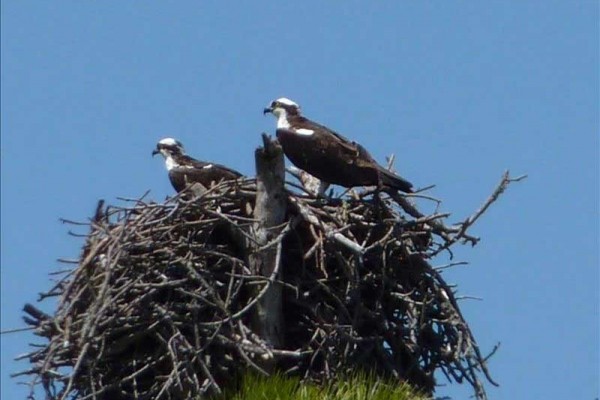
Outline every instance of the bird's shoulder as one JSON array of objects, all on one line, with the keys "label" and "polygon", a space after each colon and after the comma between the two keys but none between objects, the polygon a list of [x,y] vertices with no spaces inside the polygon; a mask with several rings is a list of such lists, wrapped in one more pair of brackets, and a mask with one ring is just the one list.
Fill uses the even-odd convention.
[{"label": "bird's shoulder", "polygon": [[187,155],[181,155],[178,160],[176,160],[179,165],[183,168],[188,168],[201,169],[211,164],[211,163],[195,159]]},{"label": "bird's shoulder", "polygon": [[295,129],[310,129],[328,137],[332,141],[332,145],[341,147],[343,149],[347,152],[365,159],[372,160],[372,156],[370,154],[362,145],[323,125],[302,116],[297,116],[292,125]]},{"label": "bird's shoulder", "polygon": [[218,171],[222,173],[231,175],[237,177],[243,176],[241,173],[224,165],[212,162],[204,161],[197,160],[191,157],[187,156],[182,156],[186,158],[185,159],[186,166],[190,166],[196,169],[201,170],[205,170],[205,171],[209,169],[214,171]]},{"label": "bird's shoulder", "polygon": [[295,116],[289,121],[292,128],[296,129],[305,129],[312,130],[319,134],[329,135],[338,142],[354,146],[357,144],[353,141],[342,135],[330,128],[326,126],[302,116]]}]

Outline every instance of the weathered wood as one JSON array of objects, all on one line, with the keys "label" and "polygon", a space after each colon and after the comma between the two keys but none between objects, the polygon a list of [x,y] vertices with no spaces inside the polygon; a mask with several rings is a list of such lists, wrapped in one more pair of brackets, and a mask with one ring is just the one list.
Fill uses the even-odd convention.
[{"label": "weathered wood", "polygon": [[[285,172],[283,152],[281,146],[276,142],[272,141],[267,135],[263,134],[264,147],[260,147],[255,151],[256,175],[256,202],[254,210],[254,217],[257,221],[253,227],[253,233],[256,239],[249,261],[253,273],[271,278],[268,282],[269,287],[256,305],[255,331],[273,348],[280,348],[283,344],[282,290],[281,285],[274,281],[279,272],[279,267],[281,246],[276,244],[270,246],[266,246],[281,233],[286,213],[286,196],[284,187],[285,177]],[[265,359],[265,368],[269,369],[269,361]]]}]

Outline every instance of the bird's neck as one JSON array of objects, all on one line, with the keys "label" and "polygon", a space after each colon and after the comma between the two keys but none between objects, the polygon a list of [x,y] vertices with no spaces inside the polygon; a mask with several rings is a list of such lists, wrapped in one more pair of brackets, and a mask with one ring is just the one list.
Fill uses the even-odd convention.
[{"label": "bird's neck", "polygon": [[288,129],[290,128],[290,124],[288,120],[288,116],[286,112],[282,111],[278,116],[277,123],[277,129]]},{"label": "bird's neck", "polygon": [[165,158],[165,163],[167,171],[169,171],[173,169],[179,167],[179,165],[177,161],[170,155]]}]

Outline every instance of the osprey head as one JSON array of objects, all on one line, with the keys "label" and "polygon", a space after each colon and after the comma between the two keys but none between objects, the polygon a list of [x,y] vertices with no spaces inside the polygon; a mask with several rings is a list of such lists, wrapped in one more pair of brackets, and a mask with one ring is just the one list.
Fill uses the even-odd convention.
[{"label": "osprey head", "polygon": [[164,138],[159,141],[156,146],[152,153],[153,157],[157,154],[162,154],[166,158],[168,158],[177,155],[184,155],[184,150],[183,145],[178,140],[171,138]]},{"label": "osprey head", "polygon": [[297,103],[287,98],[283,97],[272,101],[263,111],[263,114],[271,113],[278,118],[284,117],[290,115],[300,115],[300,107]]}]

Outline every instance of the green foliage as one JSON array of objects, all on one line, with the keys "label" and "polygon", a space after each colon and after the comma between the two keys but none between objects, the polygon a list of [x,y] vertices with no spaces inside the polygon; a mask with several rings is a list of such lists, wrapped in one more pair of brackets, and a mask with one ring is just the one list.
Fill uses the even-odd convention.
[{"label": "green foliage", "polygon": [[367,400],[425,400],[429,397],[417,394],[408,384],[400,383],[400,384],[382,380],[373,376],[362,373],[358,373],[346,379],[338,381],[325,386],[320,386],[313,384],[301,383],[300,379],[276,375],[269,377],[263,377],[252,374],[247,374],[237,392],[225,394],[215,400]]}]

